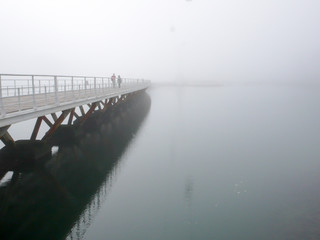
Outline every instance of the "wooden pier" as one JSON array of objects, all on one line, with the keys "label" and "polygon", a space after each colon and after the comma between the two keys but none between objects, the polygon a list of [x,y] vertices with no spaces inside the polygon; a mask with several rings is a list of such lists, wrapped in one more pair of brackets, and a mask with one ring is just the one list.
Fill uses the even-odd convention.
[{"label": "wooden pier", "polygon": [[[12,124],[31,119],[37,118],[30,140],[36,140],[41,123],[45,122],[50,128],[43,138],[47,138],[67,119],[70,126],[76,118],[85,121],[95,110],[104,111],[110,106],[125,100],[133,94],[147,89],[150,85],[150,81],[142,79],[138,79],[122,78],[120,86],[117,81],[113,82],[107,77],[79,76],[63,76],[41,75],[22,75],[0,74],[0,140],[6,144],[9,142],[14,142],[8,131],[9,128]],[[84,106],[88,108],[86,112]]]}]

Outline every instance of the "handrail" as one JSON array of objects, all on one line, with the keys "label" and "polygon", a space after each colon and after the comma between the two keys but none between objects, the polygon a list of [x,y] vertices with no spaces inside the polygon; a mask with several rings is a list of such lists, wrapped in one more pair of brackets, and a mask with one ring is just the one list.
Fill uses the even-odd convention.
[{"label": "handrail", "polygon": [[0,73],[1,76],[28,76],[45,77],[70,77],[87,78],[95,78],[93,77],[100,78],[109,78],[111,77],[93,76],[89,76],[73,75],[57,75],[53,74],[55,75],[38,74],[12,74]]},{"label": "handrail", "polygon": [[39,106],[58,106],[61,104],[72,101],[72,102],[95,97],[95,96],[112,92],[121,92],[121,89],[126,90],[132,89],[133,92],[136,86],[148,85],[150,81],[143,79],[125,78],[121,78],[122,82],[119,86],[116,78],[116,82],[112,82],[110,77],[82,76],[49,75],[16,74],[0,74],[0,119],[2,119],[9,113],[33,109],[35,112]]}]

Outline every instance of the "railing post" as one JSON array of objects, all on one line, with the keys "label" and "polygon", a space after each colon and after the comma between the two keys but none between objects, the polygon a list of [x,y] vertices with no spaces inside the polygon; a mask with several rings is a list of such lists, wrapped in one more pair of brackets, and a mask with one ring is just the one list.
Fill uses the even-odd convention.
[{"label": "railing post", "polygon": [[72,75],[71,79],[71,83],[72,97],[72,101],[74,101],[74,79]]},{"label": "railing post", "polygon": [[95,90],[94,91],[96,96],[97,91],[96,86],[96,77],[94,77],[94,88]]},{"label": "railing post", "polygon": [[3,104],[2,95],[2,77],[0,74],[0,101],[1,115],[2,117],[5,116],[5,112]]},{"label": "railing post", "polygon": [[32,94],[33,104],[33,108],[36,109],[37,108],[35,98],[35,89],[34,80],[34,76],[32,76]]},{"label": "railing post", "polygon": [[21,103],[20,92],[20,88],[16,89],[18,90],[18,108],[20,112],[21,110]]},{"label": "railing post", "polygon": [[46,86],[44,87],[45,91],[45,99],[47,105],[47,87]]},{"label": "railing post", "polygon": [[39,79],[39,94],[41,94],[41,83]]},{"label": "railing post", "polygon": [[64,80],[64,97],[66,97],[66,80]]},{"label": "railing post", "polygon": [[87,81],[85,76],[84,80],[84,84],[85,96],[86,97],[88,98],[87,93]]},{"label": "railing post", "polygon": [[16,80],[14,80],[14,96],[16,96]]},{"label": "railing post", "polygon": [[55,101],[56,105],[59,105],[58,92],[58,83],[57,76],[54,76],[54,85],[55,97]]}]

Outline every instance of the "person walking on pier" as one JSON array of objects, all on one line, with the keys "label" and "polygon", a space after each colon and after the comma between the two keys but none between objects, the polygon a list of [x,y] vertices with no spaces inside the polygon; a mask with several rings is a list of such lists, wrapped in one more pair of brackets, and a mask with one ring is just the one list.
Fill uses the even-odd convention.
[{"label": "person walking on pier", "polygon": [[116,82],[116,77],[114,73],[113,74],[111,78],[113,88],[115,88],[116,84],[115,80]]},{"label": "person walking on pier", "polygon": [[121,87],[122,80],[119,74],[117,79],[119,88]]}]

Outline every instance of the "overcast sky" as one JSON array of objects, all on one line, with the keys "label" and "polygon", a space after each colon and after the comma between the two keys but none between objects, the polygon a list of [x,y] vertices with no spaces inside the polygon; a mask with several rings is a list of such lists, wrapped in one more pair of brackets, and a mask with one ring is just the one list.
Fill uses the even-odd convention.
[{"label": "overcast sky", "polygon": [[25,73],[110,76],[114,72],[125,77],[140,77],[158,81],[308,81],[318,81],[320,77],[320,0],[152,0],[0,0],[0,73]]}]

